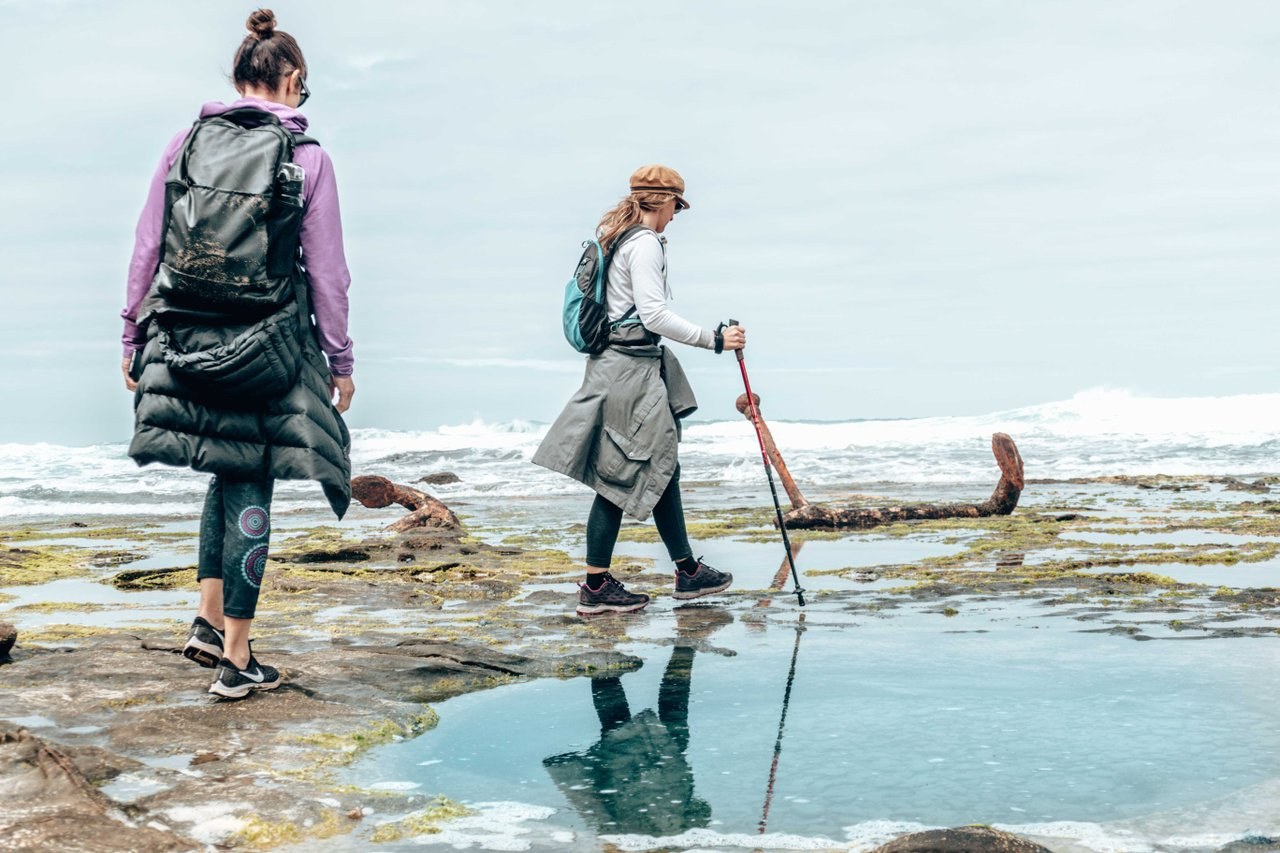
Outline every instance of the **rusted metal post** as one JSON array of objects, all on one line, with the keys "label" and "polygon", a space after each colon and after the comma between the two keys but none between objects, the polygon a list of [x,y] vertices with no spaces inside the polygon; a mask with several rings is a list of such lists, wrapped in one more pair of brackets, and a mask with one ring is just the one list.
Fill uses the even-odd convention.
[{"label": "rusted metal post", "polygon": [[784,519],[785,526],[794,529],[829,528],[844,528],[863,529],[900,521],[958,518],[973,518],[1011,514],[1016,507],[1025,482],[1023,461],[1013,439],[1005,433],[994,433],[992,437],[992,450],[1002,475],[988,501],[975,504],[914,505],[873,508],[832,509],[826,506],[814,505],[788,512]]},{"label": "rusted metal post", "polygon": [[437,527],[456,530],[461,529],[461,523],[455,514],[444,504],[437,499],[413,487],[396,484],[381,476],[366,475],[353,478],[351,482],[352,497],[367,508],[381,508],[398,504],[410,510],[410,514],[385,529],[391,532],[403,532],[420,527]]},{"label": "rusted metal post", "polygon": [[[801,509],[809,504],[794,481],[775,443],[770,431],[761,414],[756,424],[768,455],[774,469],[778,473],[791,504],[793,510]],[[745,393],[737,398],[736,407],[748,420],[752,420],[751,406]],[[759,395],[753,393],[757,413],[759,413]]]}]

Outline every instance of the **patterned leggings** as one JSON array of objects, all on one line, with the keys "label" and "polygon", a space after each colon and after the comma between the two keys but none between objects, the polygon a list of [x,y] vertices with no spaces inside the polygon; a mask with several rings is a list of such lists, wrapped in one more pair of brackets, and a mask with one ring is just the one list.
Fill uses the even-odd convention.
[{"label": "patterned leggings", "polygon": [[245,481],[215,476],[209,486],[201,521],[198,566],[198,579],[214,578],[223,580],[223,611],[226,616],[242,619],[253,619],[267,560],[273,480]]}]

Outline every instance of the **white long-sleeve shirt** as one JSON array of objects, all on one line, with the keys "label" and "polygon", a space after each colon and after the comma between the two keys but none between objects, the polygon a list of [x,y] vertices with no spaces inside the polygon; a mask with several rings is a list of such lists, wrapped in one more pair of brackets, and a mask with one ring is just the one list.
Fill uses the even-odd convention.
[{"label": "white long-sleeve shirt", "polygon": [[714,332],[696,325],[682,318],[668,307],[671,294],[666,275],[665,239],[654,232],[646,230],[633,235],[619,247],[610,266],[607,287],[608,313],[611,321],[620,320],[634,305],[638,316],[646,329],[666,339],[708,349],[714,349]]}]

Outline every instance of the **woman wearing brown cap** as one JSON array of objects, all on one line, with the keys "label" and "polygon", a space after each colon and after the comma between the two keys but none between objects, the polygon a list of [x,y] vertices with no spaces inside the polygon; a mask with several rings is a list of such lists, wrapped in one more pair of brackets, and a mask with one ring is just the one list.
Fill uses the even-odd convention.
[{"label": "woman wearing brown cap", "polygon": [[679,485],[678,445],[681,420],[698,408],[683,371],[669,348],[659,345],[663,338],[717,352],[745,347],[745,329],[736,325],[712,330],[690,323],[671,310],[663,232],[676,214],[690,206],[684,198],[685,182],[675,170],[657,164],[640,168],[630,178],[630,193],[601,218],[596,235],[606,255],[609,347],[587,359],[584,381],[551,428],[531,461],[584,483],[598,492],[587,522],[586,581],[581,585],[577,610],[582,615],[640,610],[649,603],[649,595],[628,592],[608,571],[624,512],[641,521],[651,514],[676,569],[674,598],[689,599],[724,591],[732,584],[732,576],[695,559],[687,537]]}]

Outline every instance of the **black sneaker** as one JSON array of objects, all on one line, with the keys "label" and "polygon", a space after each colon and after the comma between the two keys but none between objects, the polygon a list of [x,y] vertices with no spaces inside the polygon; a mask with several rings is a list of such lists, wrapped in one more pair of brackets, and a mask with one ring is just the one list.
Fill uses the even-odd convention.
[{"label": "black sneaker", "polygon": [[182,652],[183,656],[205,668],[215,668],[223,657],[224,635],[206,620],[201,617],[196,617],[191,626],[187,640]]},{"label": "black sneaker", "polygon": [[692,599],[725,591],[732,585],[733,577],[731,573],[720,571],[702,562],[701,556],[697,561],[697,569],[692,575],[676,569],[675,591],[673,597],[680,600]]},{"label": "black sneaker", "polygon": [[248,665],[242,670],[225,658],[220,661],[217,677],[209,689],[209,693],[228,698],[244,698],[250,691],[273,689],[282,684],[279,672],[273,667],[262,665],[252,655]]},{"label": "black sneaker", "polygon": [[606,572],[603,576],[603,584],[598,590],[592,590],[585,584],[580,584],[579,602],[575,611],[580,615],[594,615],[607,612],[627,613],[639,610],[647,606],[650,600],[648,595],[628,592],[622,584]]}]

